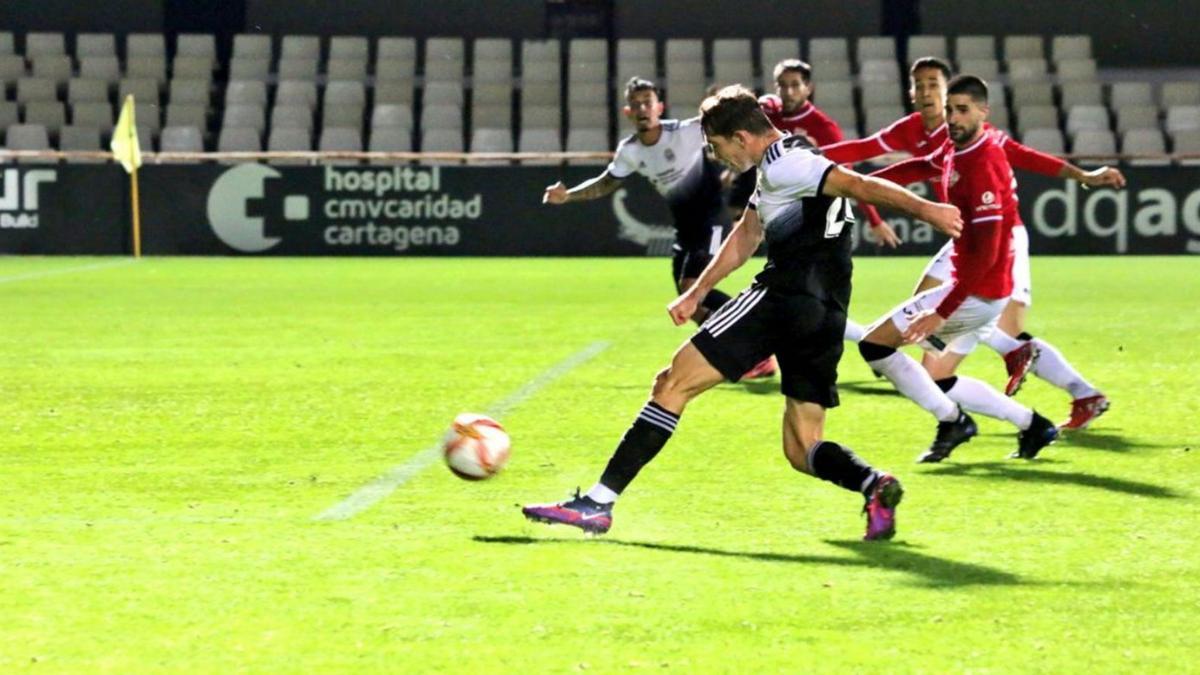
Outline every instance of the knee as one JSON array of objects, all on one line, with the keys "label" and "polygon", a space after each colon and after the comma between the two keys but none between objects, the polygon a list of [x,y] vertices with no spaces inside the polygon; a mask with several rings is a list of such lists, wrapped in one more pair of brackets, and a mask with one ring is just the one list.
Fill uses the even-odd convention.
[{"label": "knee", "polygon": [[864,360],[868,362],[877,361],[886,358],[897,350],[894,348],[870,342],[864,340],[858,343],[858,348],[860,353]]}]

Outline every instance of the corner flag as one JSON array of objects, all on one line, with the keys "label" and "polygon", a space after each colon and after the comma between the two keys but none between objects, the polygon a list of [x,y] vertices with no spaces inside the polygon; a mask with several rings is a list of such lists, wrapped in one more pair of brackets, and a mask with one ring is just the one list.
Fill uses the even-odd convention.
[{"label": "corner flag", "polygon": [[141,257],[140,211],[137,172],[142,163],[141,151],[136,128],[134,98],[132,94],[126,97],[114,130],[110,146],[115,160],[120,163],[130,175],[131,185],[132,239],[135,259]]}]

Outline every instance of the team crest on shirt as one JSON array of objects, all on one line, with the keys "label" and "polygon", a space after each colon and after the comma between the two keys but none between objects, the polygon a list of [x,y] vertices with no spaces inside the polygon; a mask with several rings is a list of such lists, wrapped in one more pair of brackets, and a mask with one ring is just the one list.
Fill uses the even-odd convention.
[{"label": "team crest on shirt", "polygon": [[951,170],[950,174],[948,178],[948,187],[952,187],[957,184],[960,178],[960,174],[955,170]]},{"label": "team crest on shirt", "polygon": [[981,196],[983,204],[988,205],[994,203],[995,199],[994,193],[990,191],[985,191]]},{"label": "team crest on shirt", "polygon": [[664,152],[664,157],[667,162],[673,163],[675,160],[675,155],[672,149],[668,148]]}]

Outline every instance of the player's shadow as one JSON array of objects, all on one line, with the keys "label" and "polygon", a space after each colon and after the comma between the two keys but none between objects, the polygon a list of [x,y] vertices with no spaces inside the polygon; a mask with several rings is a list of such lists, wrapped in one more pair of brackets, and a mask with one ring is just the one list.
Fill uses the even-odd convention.
[{"label": "player's shadow", "polygon": [[1100,476],[1079,472],[1055,472],[1030,467],[1028,463],[1014,460],[1010,462],[986,462],[962,464],[940,464],[925,473],[932,475],[943,475],[976,478],[987,480],[1044,483],[1087,487],[1140,496],[1164,499],[1181,498],[1187,496],[1167,487],[1147,483],[1106,476]]},{"label": "player's shadow", "polygon": [[1138,449],[1151,449],[1185,447],[1185,444],[1153,443],[1138,439],[1132,439],[1120,433],[1113,433],[1109,430],[1101,431],[1092,431],[1085,430],[1063,434],[1060,443],[1074,447],[1106,451],[1119,452]]},{"label": "player's shadow", "polygon": [[837,384],[839,391],[847,391],[862,395],[870,396],[903,397],[887,380],[862,380],[860,381],[839,381]]},{"label": "player's shadow", "polygon": [[491,536],[475,535],[472,540],[482,543],[518,545],[602,545],[637,548],[657,551],[737,558],[767,562],[856,567],[901,571],[917,577],[924,586],[953,587],[977,585],[1016,585],[1026,583],[1017,575],[987,566],[944,559],[917,552],[907,545],[892,543],[853,541],[827,541],[826,543],[855,553],[857,557],[742,551],[687,545],[631,541],[610,538],[585,540],[573,539],[544,539],[521,536]]}]

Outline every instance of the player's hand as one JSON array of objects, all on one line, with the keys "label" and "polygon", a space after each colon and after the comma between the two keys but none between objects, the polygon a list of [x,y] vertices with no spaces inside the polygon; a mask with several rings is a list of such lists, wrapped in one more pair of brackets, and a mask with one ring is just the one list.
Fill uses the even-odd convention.
[{"label": "player's hand", "polygon": [[872,227],[871,231],[876,240],[877,246],[886,246],[890,248],[897,248],[901,241],[891,226],[885,220],[876,226]]},{"label": "player's hand", "polygon": [[963,222],[959,209],[951,204],[938,203],[931,206],[929,212],[923,220],[931,224],[936,229],[953,238],[957,238],[962,234]]},{"label": "player's hand", "polygon": [[917,316],[915,320],[911,321],[908,328],[903,334],[905,344],[913,344],[921,342],[931,335],[935,334],[945,325],[945,319],[932,310],[926,310]]},{"label": "player's hand", "polygon": [[1121,171],[1115,168],[1106,166],[1083,174],[1079,182],[1086,187],[1110,187],[1119,189],[1124,188],[1126,184],[1126,180]]},{"label": "player's hand", "polygon": [[560,181],[545,188],[542,203],[557,205],[566,203],[568,200],[567,187]]},{"label": "player's hand", "polygon": [[696,313],[701,299],[698,293],[694,292],[694,285],[693,288],[686,291],[675,299],[668,307],[668,312],[674,324],[677,326],[685,324]]}]

